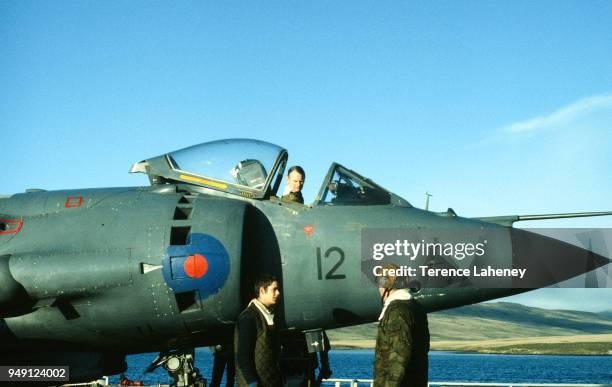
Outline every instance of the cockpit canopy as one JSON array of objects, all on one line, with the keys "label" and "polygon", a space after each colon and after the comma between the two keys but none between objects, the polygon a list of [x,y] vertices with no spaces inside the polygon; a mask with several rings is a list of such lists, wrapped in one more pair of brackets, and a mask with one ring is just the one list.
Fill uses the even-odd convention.
[{"label": "cockpit canopy", "polygon": [[142,172],[148,174],[152,185],[174,182],[185,183],[235,194],[251,198],[263,198],[269,190],[276,175],[272,191],[276,191],[281,181],[287,158],[287,151],[279,146],[267,142],[249,139],[231,139],[204,143],[179,150],[134,164],[130,172]]},{"label": "cockpit canopy", "polygon": [[[147,174],[152,185],[158,185],[168,183],[177,184],[188,184],[254,199],[268,198],[277,192],[283,177],[288,155],[286,150],[276,145],[262,141],[249,139],[230,139],[203,143],[142,161],[133,165],[130,173],[141,172]],[[321,205],[392,205],[411,206],[405,200],[379,186],[372,181],[334,162],[328,172],[314,204]]]},{"label": "cockpit canopy", "polygon": [[333,163],[330,168],[315,200],[316,204],[321,205],[332,205],[337,206],[341,205],[352,206],[393,205],[409,207],[411,206],[407,201],[383,188],[369,179],[337,163]]}]

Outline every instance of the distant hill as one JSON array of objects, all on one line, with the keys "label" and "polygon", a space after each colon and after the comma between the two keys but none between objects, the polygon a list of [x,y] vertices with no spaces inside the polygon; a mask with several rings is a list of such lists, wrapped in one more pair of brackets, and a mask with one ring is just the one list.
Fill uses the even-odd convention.
[{"label": "distant hill", "polygon": [[[429,322],[432,342],[470,342],[506,339],[516,339],[571,336],[575,337],[599,335],[609,341],[612,331],[612,312],[596,313],[566,310],[550,310],[525,306],[520,304],[504,302],[498,303],[482,303],[429,314]],[[357,346],[371,347],[376,337],[377,325],[374,323],[339,329],[329,331],[329,336],[332,341],[343,346],[351,346],[353,342]],[[612,343],[607,344],[612,349]]]},{"label": "distant hill", "polygon": [[609,311],[606,311],[598,313],[599,315],[604,317],[607,318],[611,318],[612,320],[612,310],[607,310]]},{"label": "distant hill", "polygon": [[[476,340],[506,338],[592,334],[607,334],[612,333],[612,316],[607,316],[597,313],[566,310],[552,310],[530,307],[514,303],[500,302],[498,303],[482,303],[430,314],[430,329],[435,340]],[[464,332],[456,326],[470,327],[468,332]]]}]

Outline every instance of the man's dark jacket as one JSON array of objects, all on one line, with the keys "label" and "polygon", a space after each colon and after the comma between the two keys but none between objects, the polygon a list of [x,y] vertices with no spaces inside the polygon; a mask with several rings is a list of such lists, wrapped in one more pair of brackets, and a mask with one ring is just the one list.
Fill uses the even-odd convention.
[{"label": "man's dark jacket", "polygon": [[388,305],[384,315],[379,324],[376,346],[374,372],[374,387],[404,386],[417,387],[426,387],[428,380],[428,355],[430,340],[427,318],[427,314],[419,303],[412,300],[395,300]]},{"label": "man's dark jacket", "polygon": [[280,351],[280,342],[274,325],[268,326],[265,318],[253,302],[239,315],[234,336],[236,359],[236,367],[237,385],[242,386],[257,382],[258,386],[273,387],[282,386],[282,376],[279,365]]}]

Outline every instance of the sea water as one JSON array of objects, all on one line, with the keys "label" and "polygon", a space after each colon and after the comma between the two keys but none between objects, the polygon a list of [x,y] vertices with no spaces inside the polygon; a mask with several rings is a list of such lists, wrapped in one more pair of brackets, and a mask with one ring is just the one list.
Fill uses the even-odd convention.
[{"label": "sea water", "polygon": [[[569,383],[612,384],[612,356],[565,356],[543,355],[506,355],[478,354],[432,351],[429,355],[430,366],[429,373],[430,381],[465,382]],[[333,373],[332,378],[350,378],[371,379],[373,375],[372,363],[374,358],[374,350],[332,350],[329,355]],[[148,374],[141,373],[157,355],[155,353],[132,355],[127,357],[128,367],[126,374],[130,379],[141,380],[147,384],[170,383],[171,379],[161,367]],[[210,379],[212,364],[212,353],[206,349],[197,349],[196,354],[196,365],[205,378]],[[110,383],[118,383],[118,376],[110,377]]]}]

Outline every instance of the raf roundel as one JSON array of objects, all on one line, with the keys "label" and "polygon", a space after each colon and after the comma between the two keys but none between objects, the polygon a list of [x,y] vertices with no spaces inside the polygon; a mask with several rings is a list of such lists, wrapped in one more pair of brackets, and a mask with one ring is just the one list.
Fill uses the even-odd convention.
[{"label": "raf roundel", "polygon": [[184,262],[183,266],[186,274],[190,277],[196,279],[201,277],[205,275],[208,270],[208,262],[205,257],[200,254],[194,254],[187,257]]},{"label": "raf roundel", "polygon": [[169,245],[163,260],[163,266],[162,273],[167,284],[176,293],[195,291],[198,299],[203,300],[214,294],[218,293],[225,283],[229,274],[230,266],[227,250],[219,240],[210,235],[202,233],[193,233],[188,235],[187,244],[183,245]]}]

